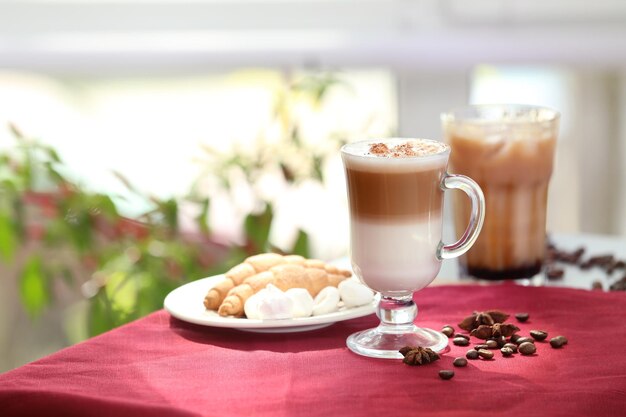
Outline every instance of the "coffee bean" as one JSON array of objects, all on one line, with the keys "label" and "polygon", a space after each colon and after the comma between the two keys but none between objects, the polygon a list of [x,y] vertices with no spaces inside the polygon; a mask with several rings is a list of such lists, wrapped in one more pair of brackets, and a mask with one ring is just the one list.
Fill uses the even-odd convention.
[{"label": "coffee bean", "polygon": [[538,341],[542,341],[546,339],[548,335],[548,333],[544,331],[540,330],[531,330],[530,333],[531,337]]},{"label": "coffee bean", "polygon": [[473,360],[478,358],[479,356],[479,354],[477,350],[476,350],[473,349],[466,352],[466,358],[469,359]]},{"label": "coffee bean", "polygon": [[525,322],[527,321],[529,317],[529,313],[524,312],[520,312],[515,314],[516,319],[520,322]]},{"label": "coffee bean", "polygon": [[529,342],[534,344],[535,340],[529,337],[519,337],[521,338],[516,338],[518,339],[514,342],[519,345],[523,343]]},{"label": "coffee bean", "polygon": [[451,379],[454,375],[454,371],[450,370],[440,370],[439,373],[440,378],[443,380],[447,380]]},{"label": "coffee bean", "polygon": [[579,268],[583,270],[586,270],[591,268],[594,264],[588,261],[584,261],[579,264]]},{"label": "coffee bean", "polygon": [[453,340],[453,344],[459,346],[468,346],[469,344],[469,340],[464,338],[459,337],[455,337]]},{"label": "coffee bean", "polygon": [[517,353],[518,348],[516,344],[512,343],[506,343],[503,348],[507,348],[512,350],[513,353]]},{"label": "coffee bean", "polygon": [[512,349],[507,347],[504,347],[500,349],[503,356],[506,357],[512,356],[514,352],[513,351]]},{"label": "coffee bean", "polygon": [[506,343],[506,338],[503,336],[500,337],[495,339],[494,339],[497,343],[498,348],[502,348]]},{"label": "coffee bean", "polygon": [[550,339],[550,342],[549,342],[552,348],[560,348],[564,345],[563,340],[557,337],[555,337]]},{"label": "coffee bean", "polygon": [[522,337],[522,336],[518,334],[514,334],[510,336],[510,342],[513,343],[517,343],[517,340]]},{"label": "coffee bean", "polygon": [[498,343],[494,340],[488,340],[486,343],[487,348],[490,349],[494,349],[498,348]]},{"label": "coffee bean", "polygon": [[441,331],[442,333],[448,337],[451,337],[454,333],[454,328],[453,328],[450,326],[444,326]]},{"label": "coffee bean", "polygon": [[623,277],[609,286],[609,290],[612,291],[626,291],[626,275],[623,276],[625,277]]},{"label": "coffee bean", "polygon": [[614,256],[610,254],[606,254],[608,255],[603,255],[591,257],[591,258],[587,261],[593,265],[595,265],[602,266],[610,264],[614,262]]},{"label": "coffee bean", "polygon": [[494,354],[492,351],[484,349],[482,349],[478,351],[479,356],[483,358],[488,360],[493,358]]},{"label": "coffee bean", "polygon": [[459,333],[458,333],[454,335],[454,338],[463,338],[469,340],[470,340],[470,337],[467,335]]},{"label": "coffee bean", "polygon": [[559,268],[551,267],[550,267],[546,269],[546,275],[549,280],[561,279],[564,275],[564,270]]},{"label": "coffee bean", "polygon": [[454,359],[453,364],[454,366],[459,367],[465,367],[468,363],[467,359],[463,357],[458,357]]},{"label": "coffee bean", "polygon": [[557,339],[563,345],[567,344],[568,343],[568,339],[564,336],[559,335],[552,339]]},{"label": "coffee bean", "polygon": [[474,349],[477,351],[481,349],[489,349],[489,348],[487,344],[478,344],[474,346]]},{"label": "coffee bean", "polygon": [[531,355],[535,353],[536,351],[536,347],[533,343],[529,342],[524,342],[519,345],[519,352],[524,355]]}]

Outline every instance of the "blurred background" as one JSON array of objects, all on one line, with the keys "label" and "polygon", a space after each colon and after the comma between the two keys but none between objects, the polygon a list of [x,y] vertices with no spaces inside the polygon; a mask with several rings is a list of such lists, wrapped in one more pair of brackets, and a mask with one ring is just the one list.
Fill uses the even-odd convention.
[{"label": "blurred background", "polygon": [[[337,150],[347,140],[390,135],[441,139],[439,112],[469,103],[510,102],[550,106],[563,112],[556,166],[550,189],[548,231],[626,236],[626,93],[626,3],[620,0],[568,1],[457,0],[0,0],[0,373],[159,309],[166,293],[186,282],[221,272],[248,255],[265,250],[293,252],[329,260],[347,255],[347,211],[343,174]],[[450,240],[454,237],[449,224],[445,226]]]}]

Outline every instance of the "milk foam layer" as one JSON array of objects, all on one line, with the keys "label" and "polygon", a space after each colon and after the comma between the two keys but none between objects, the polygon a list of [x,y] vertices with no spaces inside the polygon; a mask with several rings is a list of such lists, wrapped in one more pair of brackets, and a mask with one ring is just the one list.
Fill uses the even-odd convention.
[{"label": "milk foam layer", "polygon": [[[406,172],[428,170],[447,163],[447,159],[450,152],[450,147],[446,144],[436,141],[424,139],[404,139],[392,138],[394,139],[375,140],[351,143],[344,146],[342,149],[343,158],[347,168],[377,172]],[[381,156],[370,153],[370,145],[381,142],[391,148],[395,146],[412,143],[417,147],[427,147],[433,150],[432,153],[411,157],[405,157],[395,158],[388,156]]]},{"label": "milk foam layer", "polygon": [[351,230],[351,256],[353,267],[357,276],[369,287],[386,295],[392,295],[396,293],[409,293],[425,287],[434,279],[439,271],[441,264],[436,257],[437,248],[441,240],[441,218],[437,216],[428,220],[411,222],[374,222],[352,219]]}]

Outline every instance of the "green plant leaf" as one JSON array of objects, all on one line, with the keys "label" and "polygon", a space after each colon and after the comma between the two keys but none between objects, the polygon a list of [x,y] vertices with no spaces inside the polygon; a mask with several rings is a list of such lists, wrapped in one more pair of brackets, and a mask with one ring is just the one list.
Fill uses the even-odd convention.
[{"label": "green plant leaf", "polygon": [[210,201],[209,198],[205,198],[201,203],[201,211],[197,217],[196,216],[196,221],[199,228],[202,233],[206,234],[210,234],[210,228],[208,222],[208,213],[210,205]]},{"label": "green plant leaf", "polygon": [[160,203],[160,208],[164,217],[165,222],[168,227],[173,231],[178,231],[178,202],[174,199],[170,199]]},{"label": "green plant leaf", "polygon": [[262,213],[258,214],[251,213],[246,218],[244,224],[245,233],[248,238],[256,247],[256,251],[263,251],[266,249],[269,237],[273,215],[273,210],[271,204],[266,204],[265,209]]},{"label": "green plant leaf", "polygon": [[105,332],[115,327],[116,323],[115,317],[109,301],[105,294],[100,293],[92,299],[89,306],[88,325],[88,332],[89,336],[94,336]]},{"label": "green plant leaf", "polygon": [[66,223],[72,237],[77,250],[82,253],[90,249],[92,241],[93,228],[89,214],[81,208],[73,212],[69,212],[66,216]]},{"label": "green plant leaf", "polygon": [[47,306],[50,300],[50,295],[48,285],[48,281],[43,270],[40,257],[34,256],[27,260],[20,277],[20,295],[22,303],[24,307],[31,317],[35,317],[39,315],[43,309]]},{"label": "green plant leaf", "polygon": [[62,161],[61,160],[57,152],[54,148],[50,147],[44,147],[45,151],[50,159],[54,162],[60,163]]},{"label": "green plant leaf", "polygon": [[298,236],[295,243],[291,253],[294,254],[300,255],[307,258],[310,257],[309,237],[307,233],[302,230],[299,230]]},{"label": "green plant leaf", "polygon": [[8,262],[12,262],[16,247],[17,243],[17,237],[15,231],[14,224],[10,216],[5,213],[0,213],[0,255],[4,261]]}]

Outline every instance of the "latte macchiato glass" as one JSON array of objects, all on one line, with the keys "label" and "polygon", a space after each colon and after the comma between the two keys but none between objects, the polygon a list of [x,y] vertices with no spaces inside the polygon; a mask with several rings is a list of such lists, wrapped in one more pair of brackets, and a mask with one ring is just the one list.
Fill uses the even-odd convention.
[{"label": "latte macchiato glass", "polygon": [[[419,328],[413,324],[418,310],[412,298],[413,293],[429,285],[439,272],[442,260],[459,256],[466,252],[478,236],[484,219],[484,198],[477,184],[465,176],[451,175],[446,172],[451,147],[443,143],[424,139],[404,139],[394,138],[364,141],[345,145],[341,151],[346,174],[350,217],[351,241],[351,263],[356,276],[366,285],[381,294],[377,313],[382,322],[378,327],[351,335],[347,341],[348,348],[360,355],[383,358],[397,358],[402,356],[397,350],[406,345],[428,347],[439,352],[447,346],[447,338],[439,332],[429,329]],[[441,243],[442,225],[443,192],[447,189],[462,189],[470,198],[471,213],[464,236],[451,246]]]},{"label": "latte macchiato glass", "polygon": [[[452,149],[450,165],[452,172],[470,176],[478,183],[484,192],[486,203],[486,219],[481,235],[471,250],[459,260],[463,275],[484,279],[511,279],[530,278],[540,272],[544,261],[546,241],[546,217],[548,184],[551,177],[560,116],[558,112],[547,108],[521,105],[477,105],[442,114],[442,122],[446,140]],[[462,229],[470,214],[470,207],[461,198],[454,201],[455,222],[458,231]]]}]

